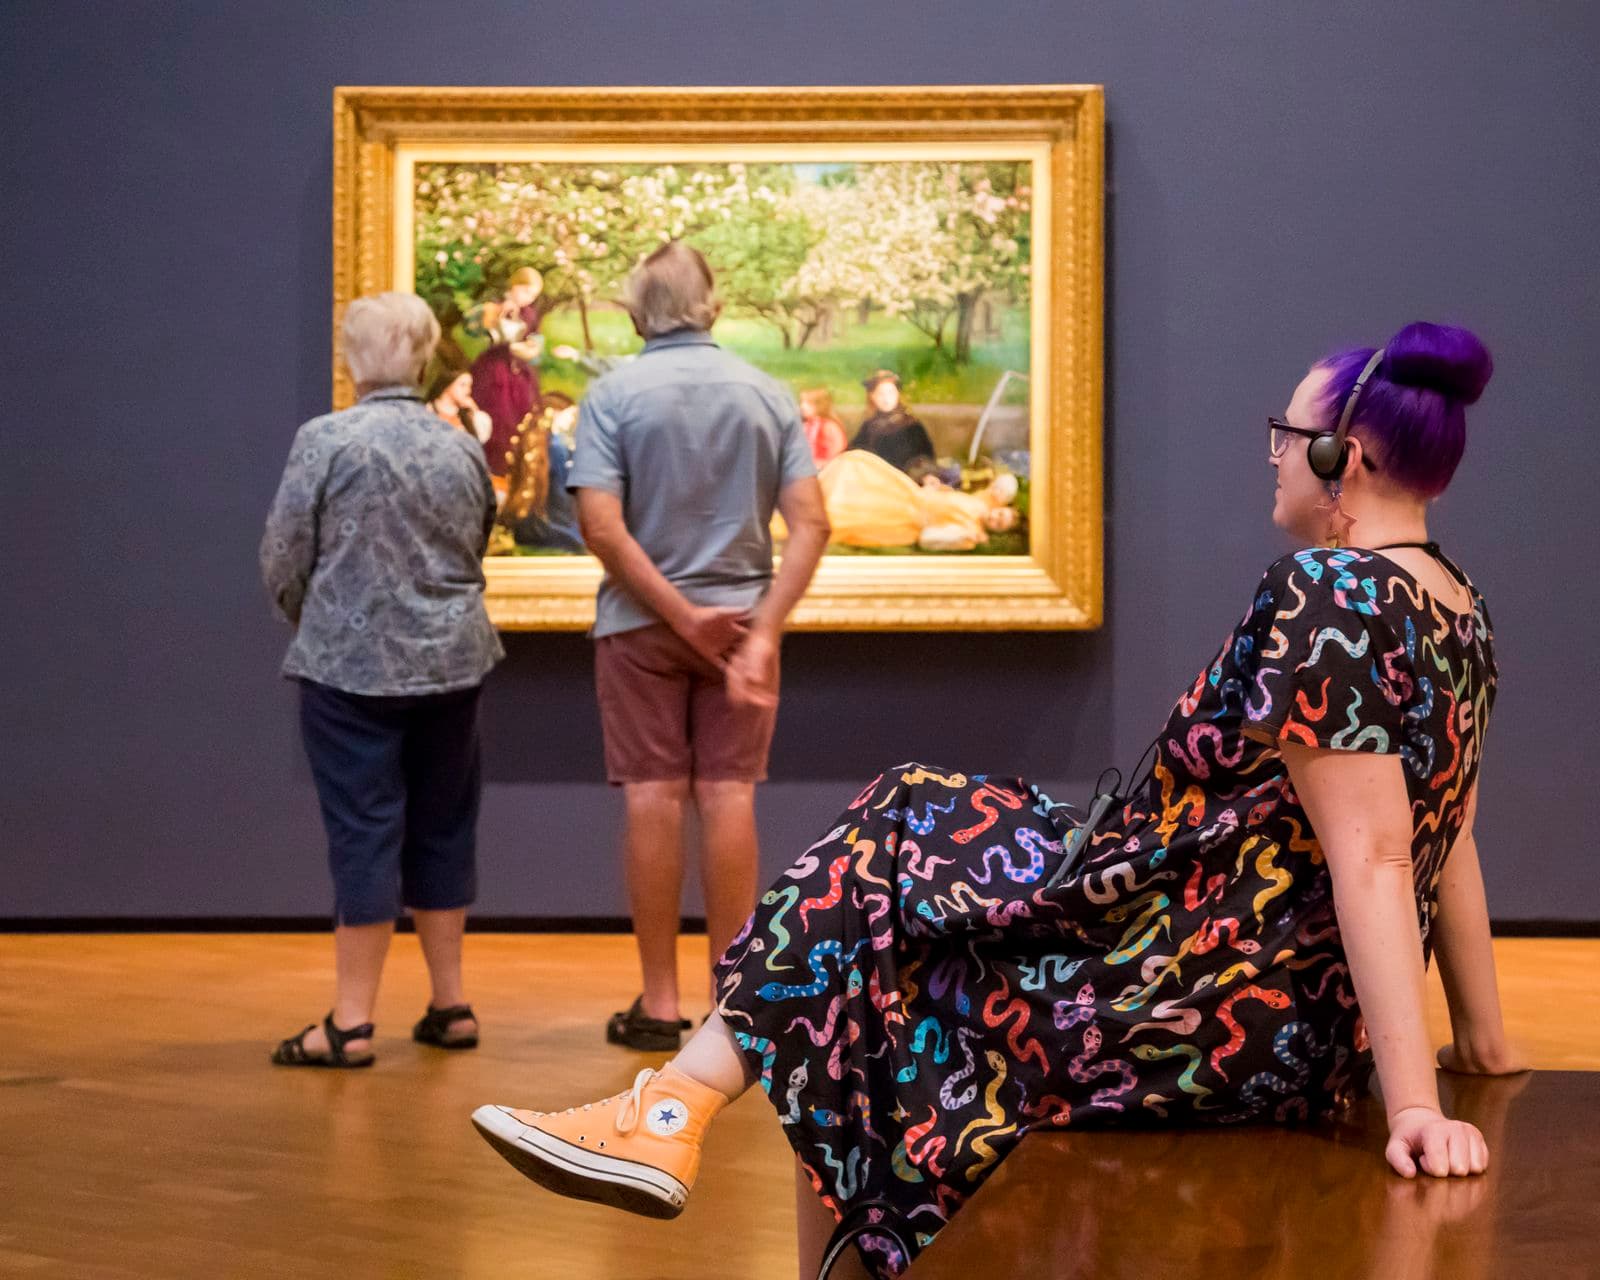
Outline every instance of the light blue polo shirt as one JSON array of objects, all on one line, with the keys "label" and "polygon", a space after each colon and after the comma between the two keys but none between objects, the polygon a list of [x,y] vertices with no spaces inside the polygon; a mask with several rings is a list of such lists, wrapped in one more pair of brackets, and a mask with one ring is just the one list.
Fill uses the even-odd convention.
[{"label": "light blue polo shirt", "polygon": [[[817,473],[794,397],[784,385],[718,346],[706,331],[684,329],[649,340],[638,357],[592,384],[580,407],[574,463],[567,480],[568,491],[594,487],[622,498],[626,526],[664,576],[694,604],[751,608],[764,596],[774,572],[770,522],[783,486]],[[598,589],[595,638],[648,626],[661,620],[607,576]]]}]

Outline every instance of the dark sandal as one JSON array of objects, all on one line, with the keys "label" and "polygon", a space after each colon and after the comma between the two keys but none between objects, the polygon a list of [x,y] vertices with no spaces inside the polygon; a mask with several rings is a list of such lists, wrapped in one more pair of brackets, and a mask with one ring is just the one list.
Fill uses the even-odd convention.
[{"label": "dark sandal", "polygon": [[375,1062],[375,1054],[369,1052],[355,1055],[347,1054],[344,1047],[351,1041],[361,1039],[372,1040],[375,1029],[373,1024],[365,1023],[351,1029],[341,1029],[334,1026],[331,1012],[323,1019],[322,1028],[329,1044],[328,1054],[314,1056],[305,1047],[305,1036],[315,1028],[315,1024],[309,1025],[295,1036],[283,1040],[271,1053],[271,1062],[276,1065],[349,1069],[370,1067]]},{"label": "dark sandal", "polygon": [[642,994],[626,1012],[616,1012],[608,1021],[606,1029],[607,1042],[647,1052],[675,1051],[680,1047],[681,1033],[691,1025],[687,1019],[665,1020],[651,1018],[642,1011]]},{"label": "dark sandal", "polygon": [[416,1042],[447,1050],[464,1050],[476,1048],[479,1042],[477,1031],[451,1038],[446,1035],[449,1026],[456,1022],[469,1019],[477,1020],[470,1006],[465,1004],[437,1010],[430,1005],[424,1016],[413,1028],[412,1037]]}]

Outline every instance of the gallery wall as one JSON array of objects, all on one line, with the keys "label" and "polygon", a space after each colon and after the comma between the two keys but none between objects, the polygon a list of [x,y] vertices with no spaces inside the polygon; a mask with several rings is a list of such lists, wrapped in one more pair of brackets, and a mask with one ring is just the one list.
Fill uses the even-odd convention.
[{"label": "gallery wall", "polygon": [[[1595,465],[1590,418],[1600,397],[1600,298],[1592,258],[1600,189],[1600,11],[1579,3],[1342,4],[805,3],[408,3],[114,4],[26,0],[9,4],[0,58],[6,309],[3,489],[4,708],[0,744],[0,917],[316,917],[329,908],[317,811],[298,745],[292,689],[275,674],[287,632],[270,615],[254,569],[261,522],[297,423],[326,409],[329,396],[331,95],[334,84],[799,84],[1103,82],[1108,88],[1107,626],[1089,634],[799,635],[787,642],[785,702],[761,814],[766,868],[782,866],[880,766],[910,758],[1038,778],[1065,794],[1085,791],[1105,762],[1130,763],[1249,600],[1258,571],[1284,548],[1270,521],[1264,426],[1312,358],[1341,345],[1378,342],[1415,317],[1472,324],[1493,348],[1499,372],[1471,418],[1468,456],[1434,531],[1488,593],[1504,677],[1484,774],[1480,840],[1494,915],[1505,922],[1600,920],[1600,888],[1582,818],[1594,781]],[[617,799],[603,784],[588,642],[579,635],[515,635],[487,691],[481,910],[506,917],[618,916],[625,908],[616,857]]]}]

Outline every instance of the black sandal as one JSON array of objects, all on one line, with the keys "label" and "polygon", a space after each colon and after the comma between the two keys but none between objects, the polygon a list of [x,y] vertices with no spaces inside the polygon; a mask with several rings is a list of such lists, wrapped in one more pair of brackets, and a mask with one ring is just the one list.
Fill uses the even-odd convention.
[{"label": "black sandal", "polygon": [[305,1036],[315,1028],[315,1024],[309,1025],[295,1036],[283,1040],[271,1053],[271,1062],[276,1065],[350,1069],[370,1067],[375,1062],[375,1054],[351,1055],[346,1053],[345,1047],[350,1041],[362,1039],[372,1040],[375,1029],[373,1024],[365,1023],[351,1029],[341,1029],[334,1026],[331,1012],[323,1019],[322,1028],[329,1044],[328,1054],[313,1056],[305,1047]]},{"label": "black sandal", "polygon": [[626,1012],[617,1012],[609,1019],[606,1029],[607,1042],[646,1052],[676,1051],[680,1046],[681,1033],[692,1025],[688,1019],[666,1020],[651,1018],[642,1011],[642,994]]},{"label": "black sandal", "polygon": [[413,1028],[412,1037],[416,1042],[447,1050],[464,1050],[477,1048],[479,1042],[478,1031],[452,1038],[447,1037],[447,1029],[453,1023],[468,1019],[477,1020],[469,1005],[463,1004],[442,1009],[436,1009],[430,1005],[423,1017]]}]

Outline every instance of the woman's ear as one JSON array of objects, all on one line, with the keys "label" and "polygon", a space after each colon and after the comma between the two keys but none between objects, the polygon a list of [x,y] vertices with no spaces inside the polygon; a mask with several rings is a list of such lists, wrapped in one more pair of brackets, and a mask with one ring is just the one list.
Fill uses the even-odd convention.
[{"label": "woman's ear", "polygon": [[1360,439],[1353,435],[1346,437],[1346,460],[1341,476],[1341,480],[1347,482],[1355,475],[1361,473],[1364,454],[1364,448]]}]

